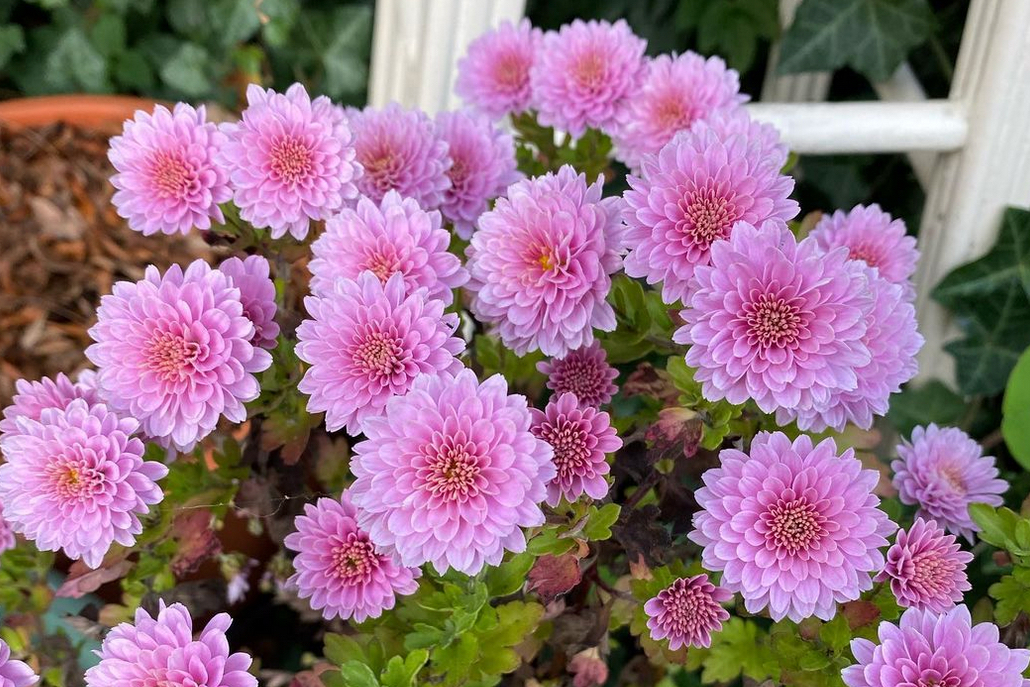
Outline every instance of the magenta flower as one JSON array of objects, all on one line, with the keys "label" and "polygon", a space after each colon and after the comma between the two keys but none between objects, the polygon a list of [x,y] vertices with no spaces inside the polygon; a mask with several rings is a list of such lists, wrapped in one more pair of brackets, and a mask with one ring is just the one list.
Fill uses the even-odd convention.
[{"label": "magenta flower", "polygon": [[533,435],[548,443],[553,448],[553,460],[557,474],[547,486],[547,505],[556,507],[564,497],[571,504],[585,493],[592,499],[601,499],[608,493],[609,485],[605,477],[611,471],[605,456],[622,448],[622,442],[611,425],[609,414],[590,407],[582,407],[575,394],[565,393],[553,398],[544,411],[531,408]]},{"label": "magenta flower", "polygon": [[250,656],[241,652],[230,654],[225,634],[232,622],[226,613],[217,614],[204,628],[197,639],[193,639],[193,621],[186,607],[178,603],[167,606],[160,600],[158,616],[154,619],[142,608],[136,610],[135,623],[120,623],[106,636],[99,652],[100,662],[85,673],[87,687],[124,687],[128,685],[158,685],[168,687],[258,687],[257,679],[248,673],[252,660]]},{"label": "magenta flower", "polygon": [[134,119],[125,122],[122,134],[111,139],[108,156],[117,173],[110,180],[116,191],[111,200],[119,215],[127,220],[130,228],[145,235],[187,233],[194,227],[203,230],[210,229],[213,220],[221,225],[225,219],[218,205],[232,198],[228,172],[214,161],[218,151],[224,144],[224,137],[213,123],[206,123],[205,107],[194,108],[179,102],[171,112],[162,105],[156,105],[152,114],[137,110]]},{"label": "magenta flower", "polygon": [[254,332],[250,340],[253,345],[270,350],[275,348],[280,329],[274,318],[277,311],[275,286],[270,277],[270,267],[266,258],[258,255],[250,255],[245,260],[235,257],[229,258],[219,265],[218,270],[229,278],[231,284],[239,290],[244,316],[254,325]]},{"label": "magenta flower", "polygon": [[537,363],[538,371],[548,376],[547,387],[557,395],[568,393],[574,394],[582,405],[597,408],[609,403],[618,389],[614,382],[618,375],[618,370],[608,364],[606,353],[597,340],[592,344],[569,352],[563,357]]},{"label": "magenta flower", "polygon": [[941,614],[912,607],[903,614],[898,625],[885,621],[878,627],[879,645],[862,638],[852,640],[851,649],[857,663],[842,670],[843,682],[850,687],[1030,687],[1030,680],[1023,679],[1022,674],[1030,661],[1030,652],[1026,649],[1011,649],[999,641],[999,628],[991,622],[972,625],[969,610],[963,605]]},{"label": "magenta flower", "polygon": [[544,34],[541,50],[530,71],[534,105],[538,111],[538,120],[542,125],[555,127],[575,137],[582,136],[587,127],[605,129],[614,123],[618,111],[624,100],[636,92],[645,70],[644,54],[646,41],[634,35],[624,19],[612,24],[606,21],[584,21],[577,19],[557,31]]},{"label": "magenta flower", "polygon": [[399,192],[401,196],[413,198],[423,209],[436,209],[441,205],[450,183],[447,173],[452,164],[447,143],[437,135],[432,121],[421,111],[404,109],[394,102],[381,109],[368,107],[363,110],[348,108],[348,118],[356,137],[357,160],[363,167],[364,175],[358,182],[359,192],[379,203],[390,189]]},{"label": "magenta flower", "polygon": [[27,664],[22,661],[12,659],[9,645],[0,638],[0,687],[28,687],[38,682],[39,678]]},{"label": "magenta flower", "polygon": [[880,550],[896,527],[878,507],[879,499],[872,493],[878,481],[878,472],[864,469],[851,448],[838,457],[835,443],[829,438],[815,445],[805,434],[792,441],[781,432],[758,434],[752,442],[749,455],[734,449],[720,451],[720,466],[703,473],[704,486],[694,494],[702,510],[695,515],[690,539],[703,547],[702,560],[705,569],[723,572],[721,585],[730,591],[740,593],[750,614],[767,609],[775,622],[785,617],[797,622],[814,615],[826,621],[835,615],[838,603],[858,599],[861,593],[872,588],[871,574],[882,569],[885,560]]},{"label": "magenta flower", "polygon": [[707,118],[717,111],[735,109],[749,98],[739,94],[739,75],[735,70],[729,69],[720,57],[705,58],[691,51],[677,56],[661,55],[647,61],[643,79],[639,87],[634,89],[619,112],[612,136],[619,158],[632,169],[639,169],[643,156],[655,154],[681,130],[689,129],[693,122]]},{"label": "magenta flower", "polygon": [[645,603],[644,609],[648,617],[647,625],[651,638],[657,641],[668,638],[670,650],[675,651],[684,646],[691,646],[708,648],[711,644],[711,634],[721,630],[723,621],[729,619],[729,613],[721,605],[732,598],[732,592],[712,584],[706,574],[700,574],[693,577],[677,579],[673,584]]},{"label": "magenta flower", "polygon": [[4,518],[2,504],[0,504],[0,553],[15,547],[16,543],[14,531],[9,524]]},{"label": "magenta flower", "polygon": [[235,204],[239,207],[241,218],[260,228],[270,227],[272,238],[280,238],[288,232],[299,241],[307,235],[311,220],[325,220],[357,196],[356,180],[361,176],[360,166],[355,163],[354,141],[342,109],[323,96],[311,99],[303,85],[295,83],[283,94],[252,84],[247,89],[248,108],[243,111],[241,122],[222,124],[222,130],[229,138],[218,159],[230,172]]},{"label": "magenta flower", "polygon": [[885,569],[875,577],[875,581],[889,581],[892,591],[900,606],[918,608],[939,613],[943,613],[962,601],[963,593],[971,589],[966,572],[966,566],[975,558],[972,554],[961,549],[954,536],[946,534],[934,521],[918,518],[908,531],[902,530],[898,532],[895,544],[888,549]]},{"label": "magenta flower", "polygon": [[662,298],[667,303],[689,300],[690,282],[697,268],[710,264],[712,245],[720,239],[730,238],[735,226],[742,222],[756,227],[781,224],[797,215],[800,206],[789,197],[794,184],[791,178],[780,173],[780,166],[769,152],[763,134],[755,129],[755,140],[748,133],[727,128],[725,135],[699,121],[690,131],[679,134],[655,156],[644,156],[641,176],[627,176],[630,188],[624,195],[626,202],[626,244],[632,248],[624,260],[628,276],[645,277],[649,284],[662,283]]},{"label": "magenta flower", "polygon": [[58,373],[54,379],[44,378],[38,381],[32,381],[21,379],[17,380],[15,386],[16,390],[12,404],[4,409],[3,417],[0,421],[0,435],[9,436],[17,433],[17,419],[23,417],[37,421],[41,418],[43,409],[51,408],[63,410],[74,399],[83,399],[92,404],[98,401],[95,387],[90,383],[93,376],[91,371],[85,371],[80,377],[80,382],[73,383],[64,373]]},{"label": "magenta flower", "polygon": [[113,543],[131,547],[142,528],[139,517],[149,512],[149,506],[161,502],[163,495],[156,482],[168,473],[164,464],[143,460],[144,444],[137,438],[130,438],[140,425],[135,419],[117,416],[101,403],[91,405],[81,399],[75,399],[64,409],[48,408],[43,410],[39,422],[23,417],[17,419],[17,432],[0,441],[7,462],[0,466],[0,500],[4,507],[3,515],[13,530],[23,535],[43,551],[63,550],[71,559],[82,559],[90,568],[97,568]]},{"label": "magenta flower", "polygon": [[453,290],[465,284],[469,278],[458,257],[447,251],[452,235],[441,227],[441,217],[438,211],[423,211],[413,199],[403,198],[395,191],[388,191],[378,206],[366,197],[359,198],[355,209],[347,209],[326,222],[326,230],[312,245],[313,259],[310,263],[312,294],[322,297],[332,292],[338,279],[356,280],[363,271],[370,270],[384,283],[395,273],[402,274],[408,294],[419,288],[427,289],[429,298],[441,300],[448,305],[453,301]]},{"label": "magenta flower", "polygon": [[494,30],[484,34],[469,44],[466,55],[459,61],[455,91],[469,104],[495,120],[507,114],[518,114],[530,108],[531,95],[530,72],[542,40],[542,33],[531,26],[529,20],[523,18],[516,27],[508,21],[503,22]]},{"label": "magenta flower", "polygon": [[356,479],[350,490],[358,515],[358,524],[382,550],[395,552],[404,566],[418,566],[429,561],[441,575],[451,568],[472,575],[487,565],[499,565],[505,551],[522,552],[527,545],[522,528],[542,525],[545,519],[538,504],[546,497],[548,484],[556,475],[550,446],[530,433],[531,419],[524,396],[509,395],[504,378],[497,374],[480,384],[472,370],[462,369],[456,376],[428,375],[419,376],[407,395],[389,399],[384,416],[370,419],[365,426],[366,440],[355,445],[350,467]]},{"label": "magenta flower", "polygon": [[175,264],[162,276],[154,265],[147,268],[143,281],[115,283],[112,294],[102,297],[97,323],[88,331],[95,343],[86,349],[86,356],[97,366],[100,395],[115,411],[139,419],[144,433],[165,446],[187,452],[214,429],[221,415],[238,424],[247,418],[244,404],[258,397],[260,389],[254,374],[270,367],[271,354],[251,344],[255,327],[245,315],[239,292],[228,276],[212,268],[200,259],[195,261],[184,271]]},{"label": "magenta flower", "polygon": [[739,404],[751,397],[764,412],[774,412],[779,408],[795,408],[801,411],[826,407],[834,392],[855,390],[858,386],[857,370],[870,363],[871,356],[864,339],[872,300],[867,279],[863,271],[845,269],[846,253],[842,249],[824,253],[811,239],[798,243],[785,227],[767,226],[760,230],[745,224],[737,224],[729,240],[715,243],[711,251],[711,264],[695,268],[696,285],[687,310],[681,314],[686,324],[674,334],[674,341],[691,344],[685,362],[695,370],[705,398]]},{"label": "magenta flower", "polygon": [[396,273],[383,285],[373,273],[366,271],[355,281],[339,279],[334,292],[322,297],[310,296],[305,299],[305,306],[311,318],[301,323],[297,330],[296,354],[310,366],[297,388],[310,396],[307,408],[311,413],[326,412],[326,427],[331,432],[344,428],[351,436],[364,432],[370,418],[381,416],[390,398],[407,393],[418,377],[463,369],[456,357],[464,348],[464,342],[453,335],[458,325],[458,316],[452,313],[444,314],[444,301],[429,299],[425,288],[407,294],[402,276]]},{"label": "magenta flower", "polygon": [[974,541],[974,533],[981,530],[968,514],[968,506],[973,503],[983,503],[993,506],[1003,505],[1002,495],[1009,489],[1006,481],[999,479],[994,457],[983,455],[980,445],[960,429],[952,427],[939,428],[934,424],[913,429],[910,442],[903,441],[897,448],[899,459],[892,462],[891,466],[895,474],[892,483],[898,490],[902,503],[919,507],[918,515],[936,522],[948,532]]},{"label": "magenta flower", "polygon": [[465,240],[470,238],[478,217],[488,209],[488,202],[503,194],[508,186],[522,178],[522,174],[518,172],[513,139],[510,135],[499,129],[488,119],[471,111],[439,112],[435,121],[438,136],[447,143],[453,163],[447,173],[452,186],[445,192],[441,210],[444,216],[453,223],[457,234]]},{"label": "magenta flower", "polygon": [[420,569],[398,565],[392,557],[381,552],[356,522],[356,511],[346,491],[340,500],[320,498],[315,505],[305,504],[304,514],[295,518],[296,531],[286,537],[285,546],[299,553],[294,560],[295,574],[287,581],[298,588],[300,597],[310,599],[311,608],[321,611],[327,620],[337,617],[345,620],[353,616],[355,623],[378,617],[385,611],[394,608],[396,596],[414,593],[419,585],[415,580],[421,575]]},{"label": "magenta flower", "polygon": [[594,342],[593,328],[611,332],[617,326],[613,308],[605,300],[611,285],[611,275],[619,269],[621,201],[617,198],[602,198],[602,178],[588,187],[584,175],[579,175],[567,164],[556,173],[518,182],[509,188],[507,197],[499,198],[493,210],[482,215],[467,252],[471,279],[467,288],[473,295],[471,310],[481,322],[493,324],[503,343],[520,355],[538,348],[548,355],[560,356]]}]

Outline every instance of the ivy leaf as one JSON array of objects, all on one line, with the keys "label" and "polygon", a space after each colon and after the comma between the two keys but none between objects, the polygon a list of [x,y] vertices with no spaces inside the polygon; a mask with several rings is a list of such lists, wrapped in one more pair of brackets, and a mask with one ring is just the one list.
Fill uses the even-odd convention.
[{"label": "ivy leaf", "polygon": [[934,423],[944,426],[957,424],[963,417],[968,409],[964,400],[939,380],[933,380],[919,387],[908,387],[901,393],[892,396],[887,418],[902,436],[909,436],[913,428]]},{"label": "ivy leaf", "polygon": [[1030,349],[1026,349],[1013,370],[1006,387],[1002,409],[1003,417],[1001,428],[1006,444],[1013,456],[1026,470],[1030,470]]},{"label": "ivy leaf", "polygon": [[793,22],[783,37],[778,72],[782,74],[810,71],[827,71],[849,65],[873,81],[883,81],[890,77],[911,49],[921,44],[930,34],[934,26],[934,14],[927,0],[804,0],[798,8]]},{"label": "ivy leaf", "polygon": [[256,3],[255,0],[216,0],[208,5],[207,13],[212,26],[219,27],[214,35],[218,44],[226,47],[247,41],[258,31],[261,25],[259,13],[259,8],[263,10],[263,4]]},{"label": "ivy leaf", "polygon": [[160,76],[167,85],[189,96],[197,97],[206,94],[211,88],[210,76],[212,72],[211,59],[207,49],[192,43],[184,43],[179,48],[160,69]]},{"label": "ivy leaf", "polygon": [[0,26],[0,69],[3,69],[12,57],[25,49],[26,45],[24,35],[24,31],[21,26],[14,24]]},{"label": "ivy leaf", "polygon": [[966,298],[975,298],[1004,291],[1011,282],[1019,282],[1030,295],[1030,210],[1009,207],[1005,212],[997,241],[989,253],[981,258],[956,268],[945,277],[933,291],[933,297],[947,307],[952,307]]},{"label": "ivy leaf", "polygon": [[368,5],[351,5],[337,8],[333,21],[334,30],[331,41],[322,54],[322,61],[325,72],[323,88],[328,96],[337,97],[360,92],[367,84],[367,63],[366,56],[369,50],[372,27],[372,7]]},{"label": "ivy leaf", "polygon": [[999,625],[1004,626],[1010,624],[1021,612],[1030,614],[1030,568],[1017,566],[1011,575],[1007,575],[989,588],[988,594],[997,601],[995,608],[995,618]]}]

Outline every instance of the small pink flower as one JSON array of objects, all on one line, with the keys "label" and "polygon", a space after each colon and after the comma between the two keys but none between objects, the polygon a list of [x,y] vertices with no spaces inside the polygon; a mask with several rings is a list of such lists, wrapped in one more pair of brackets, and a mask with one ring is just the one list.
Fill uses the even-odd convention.
[{"label": "small pink flower", "polygon": [[245,260],[235,257],[229,258],[219,265],[218,270],[229,278],[233,286],[239,289],[244,316],[254,324],[254,334],[250,340],[253,345],[270,350],[275,348],[280,329],[275,320],[277,310],[275,286],[270,277],[270,267],[266,258],[258,255],[250,255]]},{"label": "small pink flower", "polygon": [[16,541],[14,532],[10,525],[4,518],[2,504],[0,504],[0,553],[15,547]]},{"label": "small pink flower", "polygon": [[28,687],[37,683],[40,679],[27,664],[22,661],[12,659],[9,645],[0,638],[0,687]]},{"label": "small pink flower", "polygon": [[92,381],[95,376],[91,371],[84,371],[79,381],[74,383],[63,373],[58,373],[53,380],[46,378],[37,381],[17,380],[15,385],[16,391],[12,404],[4,409],[3,418],[0,422],[0,435],[9,436],[17,432],[17,419],[23,417],[37,421],[41,418],[43,410],[49,408],[63,410],[73,400],[82,399],[92,404],[98,401],[96,389]]},{"label": "small pink flower", "polygon": [[468,104],[497,120],[507,114],[518,114],[530,108],[531,97],[530,72],[543,37],[541,31],[532,27],[528,19],[522,19],[517,26],[508,21],[503,22],[494,30],[484,34],[469,44],[467,54],[458,62],[458,73],[455,90]]},{"label": "small pink flower", "polygon": [[971,589],[966,572],[966,567],[974,558],[972,554],[961,549],[954,536],[946,534],[934,521],[918,518],[908,531],[899,531],[894,545],[889,548],[886,558],[886,567],[874,580],[879,581],[889,581],[894,596],[902,607],[914,607],[941,613],[946,611],[962,601],[963,593]]},{"label": "small pink flower", "polygon": [[592,647],[576,653],[568,663],[568,671],[574,675],[573,682],[573,687],[600,687],[607,683],[609,673],[608,666],[604,660],[600,657],[600,653],[597,647]]},{"label": "small pink flower", "polygon": [[706,574],[700,574],[690,578],[680,578],[645,604],[645,611],[649,617],[647,623],[651,638],[655,640],[669,639],[669,650],[675,651],[684,646],[691,646],[708,648],[711,644],[711,634],[720,630],[723,622],[729,618],[729,613],[721,606],[732,598],[732,592],[712,584]]},{"label": "small pink flower", "polygon": [[609,403],[618,389],[614,382],[618,375],[618,370],[608,364],[606,354],[599,341],[595,340],[592,344],[569,352],[563,357],[537,363],[537,370],[548,377],[547,386],[557,395],[568,393],[574,394],[582,405],[597,408]]}]

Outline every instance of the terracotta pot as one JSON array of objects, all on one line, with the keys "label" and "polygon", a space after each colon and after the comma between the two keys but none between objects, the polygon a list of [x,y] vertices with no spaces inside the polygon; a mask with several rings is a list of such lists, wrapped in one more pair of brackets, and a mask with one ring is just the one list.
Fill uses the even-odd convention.
[{"label": "terracotta pot", "polygon": [[155,101],[147,99],[128,96],[75,94],[24,98],[0,101],[0,123],[15,126],[42,126],[60,121],[85,128],[100,129],[117,129],[127,119],[132,118],[136,110],[152,110]]}]

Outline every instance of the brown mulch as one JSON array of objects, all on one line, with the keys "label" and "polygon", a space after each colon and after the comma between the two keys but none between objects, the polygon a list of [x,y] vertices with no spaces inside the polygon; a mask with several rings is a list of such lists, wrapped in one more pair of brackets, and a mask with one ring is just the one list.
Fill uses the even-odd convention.
[{"label": "brown mulch", "polygon": [[108,137],[114,132],[80,130],[61,123],[41,128],[12,128],[0,123],[0,409],[10,402],[17,378],[37,379],[63,372],[71,374],[89,366],[82,350],[91,342],[86,330],[94,323],[100,296],[109,292],[114,281],[141,279],[146,266],[153,263],[163,269],[174,263],[184,264],[198,257],[211,258],[211,250],[196,231],[188,236],[144,236],[129,229],[110,203],[114,190],[108,180],[113,170],[106,157]]}]

